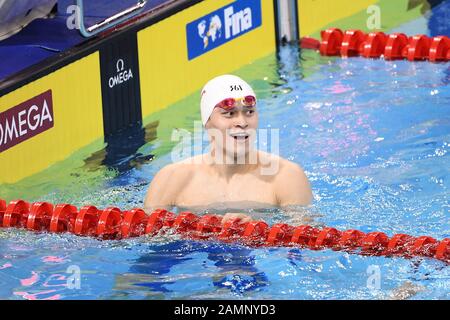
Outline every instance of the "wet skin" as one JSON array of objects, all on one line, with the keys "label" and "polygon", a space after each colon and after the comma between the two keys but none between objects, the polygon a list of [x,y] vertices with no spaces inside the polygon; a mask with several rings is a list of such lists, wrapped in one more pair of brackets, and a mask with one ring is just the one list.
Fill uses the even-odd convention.
[{"label": "wet skin", "polygon": [[241,218],[242,222],[249,221],[251,217],[241,212],[251,208],[264,208],[302,206],[308,206],[312,200],[312,194],[309,182],[304,172],[300,166],[276,155],[260,151],[253,148],[253,144],[258,126],[258,113],[256,107],[246,107],[240,104],[235,108],[228,110],[216,107],[213,112],[205,127],[208,132],[210,140],[210,152],[168,165],[161,169],[155,176],[149,187],[144,203],[145,211],[150,212],[157,208],[170,208],[174,206],[194,209],[202,211],[207,210],[225,212],[224,221],[233,218]]}]

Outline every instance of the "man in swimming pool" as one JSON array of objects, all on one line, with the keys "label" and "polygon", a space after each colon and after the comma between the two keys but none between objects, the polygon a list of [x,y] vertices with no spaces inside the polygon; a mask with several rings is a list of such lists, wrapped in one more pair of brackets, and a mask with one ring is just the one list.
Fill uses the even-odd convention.
[{"label": "man in swimming pool", "polygon": [[279,207],[284,208],[309,205],[312,200],[312,193],[307,177],[300,166],[276,155],[260,151],[253,147],[258,126],[258,115],[256,95],[248,83],[235,75],[222,75],[209,81],[201,91],[201,113],[202,121],[210,140],[210,149],[207,153],[165,166],[155,176],[149,187],[144,204],[146,211],[151,212],[157,208],[168,208],[173,206],[189,208],[208,209],[215,212],[224,207],[225,214],[223,221],[234,218],[240,218],[243,223],[252,219],[246,214],[229,212],[235,211],[258,207]]},{"label": "man in swimming pool", "polygon": [[[237,76],[223,75],[209,81],[201,92],[201,111],[202,121],[210,136],[210,149],[208,153],[166,166],[157,173],[150,185],[144,204],[145,210],[149,213],[158,208],[185,207],[202,209],[209,208],[215,213],[225,205],[225,215],[222,221],[239,217],[242,222],[250,221],[251,217],[241,213],[230,213],[227,209],[244,209],[259,207],[282,207],[287,212],[302,215],[298,207],[310,204],[312,200],[312,192],[307,178],[300,166],[278,156],[253,149],[252,146],[258,126],[258,114],[256,104],[256,95],[248,84]],[[406,282],[384,297],[388,299],[406,299],[425,289],[410,282]],[[303,222],[312,218],[304,215],[298,219]]]}]

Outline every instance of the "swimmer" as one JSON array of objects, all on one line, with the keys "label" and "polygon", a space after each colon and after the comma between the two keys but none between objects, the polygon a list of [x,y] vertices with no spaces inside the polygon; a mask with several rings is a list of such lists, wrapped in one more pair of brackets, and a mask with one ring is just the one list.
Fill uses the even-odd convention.
[{"label": "swimmer", "polygon": [[257,134],[258,122],[258,112],[256,95],[250,85],[239,77],[232,75],[222,75],[211,80],[202,88],[200,105],[202,122],[208,134],[210,147],[208,152],[165,166],[156,174],[149,187],[144,203],[145,210],[149,213],[158,208],[165,208],[169,210],[173,206],[192,209],[195,213],[205,209],[216,213],[221,210],[225,213],[222,222],[238,217],[243,222],[251,221],[251,217],[242,213],[245,209],[274,207],[289,210],[289,208],[309,205],[312,200],[312,193],[309,181],[301,167],[297,164],[272,154],[258,150],[253,146]]}]

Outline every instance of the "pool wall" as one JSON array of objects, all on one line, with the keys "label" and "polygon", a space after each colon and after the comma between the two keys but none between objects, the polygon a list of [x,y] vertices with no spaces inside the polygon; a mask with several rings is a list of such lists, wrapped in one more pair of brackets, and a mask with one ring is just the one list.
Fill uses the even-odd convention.
[{"label": "pool wall", "polygon": [[[37,173],[53,164],[66,158],[81,148],[100,141],[130,126],[143,124],[141,119],[194,92],[209,78],[215,75],[232,71],[276,50],[274,12],[274,2],[255,0],[226,1],[208,0],[204,1],[179,1],[143,18],[132,25],[106,36],[88,41],[81,46],[54,58],[49,59],[10,78],[0,84],[0,114],[2,119],[0,133],[2,140],[0,152],[0,183],[10,184]],[[223,19],[223,35],[216,34],[216,40],[208,36],[210,50],[198,33],[198,24],[205,20],[209,23],[212,17],[226,14],[228,19]],[[246,7],[252,9],[252,21],[235,22],[246,17],[242,15]],[[35,119],[48,129],[32,136],[30,131],[38,131]],[[35,110],[36,101],[41,104],[51,106],[47,111]],[[43,100],[42,94],[50,90],[50,94]],[[189,57],[191,50],[195,57]]]},{"label": "pool wall", "polygon": [[[324,0],[298,0],[298,17],[300,36],[308,36],[320,39],[320,31],[332,27],[340,28],[344,30],[357,29],[367,32],[374,31],[392,32],[392,30],[405,24],[411,23],[415,24],[414,29],[430,36],[445,35],[450,36],[450,29],[448,23],[450,16],[450,1],[446,0],[394,0],[361,0],[357,1],[347,0],[332,1]],[[405,28],[403,32],[410,31]]]}]

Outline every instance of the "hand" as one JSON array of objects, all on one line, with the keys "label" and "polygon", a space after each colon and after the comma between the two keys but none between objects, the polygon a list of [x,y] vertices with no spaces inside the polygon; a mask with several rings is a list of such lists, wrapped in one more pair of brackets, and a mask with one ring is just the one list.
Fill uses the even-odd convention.
[{"label": "hand", "polygon": [[223,224],[228,221],[234,219],[240,219],[240,223],[244,223],[249,222],[253,219],[250,216],[242,213],[227,213],[223,216],[222,220],[222,224]]}]

